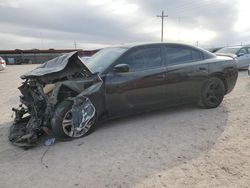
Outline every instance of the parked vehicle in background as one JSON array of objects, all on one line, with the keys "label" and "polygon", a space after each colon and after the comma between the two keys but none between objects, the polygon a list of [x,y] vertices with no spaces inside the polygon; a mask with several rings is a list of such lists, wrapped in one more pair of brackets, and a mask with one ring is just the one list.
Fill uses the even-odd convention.
[{"label": "parked vehicle in background", "polygon": [[215,47],[213,48],[208,48],[207,50],[212,53],[214,53],[223,48],[224,47]]},{"label": "parked vehicle in background", "polygon": [[75,52],[63,55],[47,62],[20,77],[25,80],[19,88],[22,94],[20,98],[22,104],[20,108],[14,109],[16,116],[15,121],[11,129],[9,139],[15,144],[24,146],[25,144],[29,146],[34,144],[42,131],[51,129],[56,137],[67,138],[75,138],[87,135],[93,131],[98,121],[148,111],[178,104],[189,103],[196,103],[203,108],[215,108],[220,105],[225,95],[232,91],[236,83],[238,75],[237,65],[234,59],[229,57],[219,57],[207,51],[191,46],[182,44],[162,43],[151,43],[147,44],[142,44],[126,45],[102,49],[90,58],[87,63],[82,62]]},{"label": "parked vehicle in background", "polygon": [[216,55],[225,56],[229,56],[235,58],[237,60],[238,68],[239,69],[248,69],[248,68],[250,64],[250,46],[234,46],[232,47],[225,47],[219,50],[215,53]]},{"label": "parked vehicle in background", "polygon": [[4,70],[6,67],[6,62],[1,56],[0,58],[0,71]]}]

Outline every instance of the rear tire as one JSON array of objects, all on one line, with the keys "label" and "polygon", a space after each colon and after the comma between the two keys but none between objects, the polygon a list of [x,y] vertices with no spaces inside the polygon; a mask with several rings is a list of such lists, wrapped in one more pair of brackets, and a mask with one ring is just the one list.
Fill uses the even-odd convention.
[{"label": "rear tire", "polygon": [[215,108],[219,106],[223,100],[225,93],[225,86],[222,80],[216,77],[211,77],[213,78],[209,78],[203,85],[201,89],[201,93],[200,94],[198,103],[201,108],[205,108],[209,109],[211,108]]},{"label": "rear tire", "polygon": [[95,116],[90,120],[88,125],[88,129],[84,129],[79,135],[74,135],[73,133],[72,116],[71,111],[73,103],[73,101],[65,100],[58,104],[55,110],[53,117],[51,121],[52,130],[56,137],[59,138],[66,138],[70,139],[79,138],[87,135],[93,132],[95,128],[96,124],[96,116]]}]

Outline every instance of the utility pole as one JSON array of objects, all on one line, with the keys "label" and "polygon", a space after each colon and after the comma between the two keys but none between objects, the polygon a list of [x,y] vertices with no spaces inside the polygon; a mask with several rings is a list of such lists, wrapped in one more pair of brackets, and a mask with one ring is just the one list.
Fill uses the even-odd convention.
[{"label": "utility pole", "polygon": [[41,45],[41,50],[43,47],[43,39],[41,31],[40,33]]},{"label": "utility pole", "polygon": [[74,46],[76,50],[77,48],[77,44],[75,40],[74,41]]},{"label": "utility pole", "polygon": [[168,17],[168,15],[164,15],[164,11],[163,10],[161,15],[157,15],[158,18],[159,16],[162,20],[161,29],[161,42],[163,42],[163,36],[164,26],[163,22],[164,24],[164,18]]},{"label": "utility pole", "polygon": [[199,41],[196,41],[196,46],[199,47]]}]

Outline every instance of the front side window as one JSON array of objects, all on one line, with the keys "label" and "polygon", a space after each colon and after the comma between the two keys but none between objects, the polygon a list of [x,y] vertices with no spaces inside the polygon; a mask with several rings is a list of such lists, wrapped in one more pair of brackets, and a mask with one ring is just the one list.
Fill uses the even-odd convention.
[{"label": "front side window", "polygon": [[166,57],[168,64],[177,64],[181,63],[197,61],[202,60],[202,53],[197,50],[187,47],[171,46],[167,46],[166,49],[165,57]]},{"label": "front side window", "polygon": [[247,52],[246,48],[241,48],[238,53],[239,54],[247,54]]},{"label": "front side window", "polygon": [[132,52],[125,58],[125,62],[124,63],[128,64],[131,72],[139,71],[157,68],[163,66],[163,62],[161,56],[161,48],[159,47],[149,47],[151,48],[137,49],[136,51]]}]

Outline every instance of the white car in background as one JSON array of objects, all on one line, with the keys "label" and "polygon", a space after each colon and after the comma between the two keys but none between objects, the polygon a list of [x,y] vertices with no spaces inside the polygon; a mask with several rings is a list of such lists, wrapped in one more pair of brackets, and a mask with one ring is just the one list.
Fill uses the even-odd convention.
[{"label": "white car in background", "polygon": [[250,46],[234,46],[232,47],[225,47],[215,52],[216,55],[223,56],[229,56],[237,60],[238,65],[238,69],[248,69],[248,68],[250,64]]},{"label": "white car in background", "polygon": [[0,58],[0,71],[4,70],[6,68],[6,64],[5,60],[1,57]]}]

